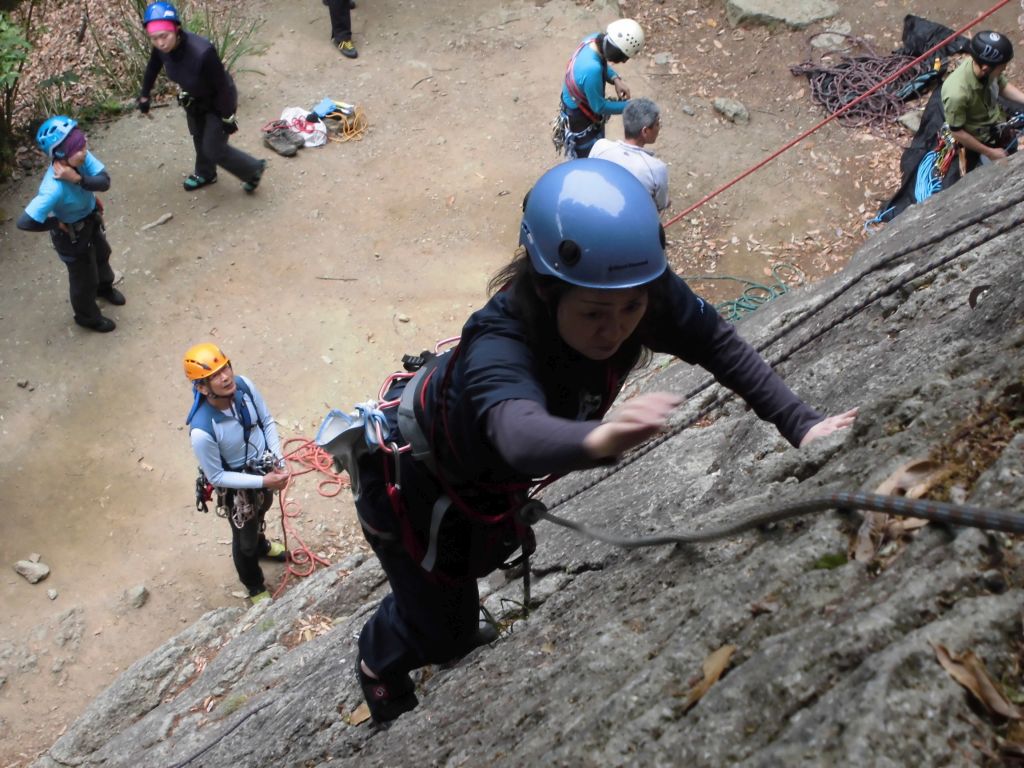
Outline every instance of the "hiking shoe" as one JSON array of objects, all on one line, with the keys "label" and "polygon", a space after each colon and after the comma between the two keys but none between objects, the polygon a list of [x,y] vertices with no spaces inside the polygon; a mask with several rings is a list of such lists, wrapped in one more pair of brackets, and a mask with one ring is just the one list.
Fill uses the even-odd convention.
[{"label": "hiking shoe", "polygon": [[274,560],[280,562],[286,562],[288,557],[288,553],[283,543],[276,541],[272,541],[268,543],[268,550],[263,556],[268,559]]},{"label": "hiking shoe", "polygon": [[256,594],[250,596],[249,598],[251,605],[255,606],[262,602],[273,599],[271,595],[268,590],[264,590]]},{"label": "hiking shoe", "polygon": [[289,157],[296,155],[298,148],[293,141],[290,140],[286,134],[285,129],[273,129],[264,133],[264,144],[282,156]]},{"label": "hiking shoe", "polygon": [[101,333],[107,333],[115,330],[116,326],[115,322],[109,318],[100,315],[97,319],[91,320],[81,320],[76,317],[73,321],[80,326]]},{"label": "hiking shoe", "polygon": [[388,722],[413,709],[419,704],[414,691],[415,687],[409,675],[404,673],[398,677],[387,680],[371,678],[362,671],[361,657],[356,654],[355,671],[364,695],[365,700],[373,720],[378,723]]},{"label": "hiking shoe", "polygon": [[257,189],[268,164],[266,160],[259,160],[260,165],[258,170],[254,176],[250,180],[243,183],[243,187],[244,191],[251,194]]},{"label": "hiking shoe", "polygon": [[183,181],[183,186],[186,191],[194,191],[202,187],[216,183],[217,177],[215,174],[208,178],[195,174],[191,174]]},{"label": "hiking shoe", "polygon": [[118,306],[122,306],[126,304],[126,300],[123,294],[119,291],[111,286],[110,287],[101,289],[97,293],[97,297],[104,299],[112,305]]},{"label": "hiking shoe", "polygon": [[344,40],[336,44],[342,55],[351,59],[356,59],[358,56],[358,51],[351,40]]}]

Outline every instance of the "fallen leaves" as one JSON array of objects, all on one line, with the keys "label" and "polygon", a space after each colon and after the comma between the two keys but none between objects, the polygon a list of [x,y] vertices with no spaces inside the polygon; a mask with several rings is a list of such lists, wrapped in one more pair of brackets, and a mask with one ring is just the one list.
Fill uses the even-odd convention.
[{"label": "fallen leaves", "polygon": [[285,647],[290,649],[328,633],[333,629],[333,620],[325,615],[316,613],[297,619],[292,630],[285,634],[282,639],[282,643]]},{"label": "fallen leaves", "polygon": [[1021,710],[1009,700],[998,685],[991,678],[986,670],[984,662],[971,651],[956,655],[951,654],[946,647],[939,643],[931,643],[938,661],[954,680],[969,691],[988,712],[1006,719],[1019,720],[1023,717]]},{"label": "fallen leaves", "polygon": [[732,657],[736,650],[736,645],[725,645],[715,651],[705,659],[702,665],[703,679],[693,686],[687,695],[683,708],[684,713],[689,712],[720,678],[728,667]]},{"label": "fallen leaves", "polygon": [[[902,552],[906,545],[906,534],[928,524],[927,520],[916,518],[903,518],[876,512],[865,512],[863,522],[851,543],[849,551],[851,559],[863,562],[883,564],[890,562]],[[911,499],[921,498],[947,477],[950,471],[948,467],[930,459],[914,459],[902,465],[877,487],[875,492],[880,494],[902,496]]]}]

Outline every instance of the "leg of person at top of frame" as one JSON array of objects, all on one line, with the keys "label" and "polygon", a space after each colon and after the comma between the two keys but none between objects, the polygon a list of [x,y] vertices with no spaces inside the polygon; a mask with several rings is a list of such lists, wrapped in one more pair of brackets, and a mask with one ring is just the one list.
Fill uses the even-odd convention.
[{"label": "leg of person at top of frame", "polygon": [[109,264],[109,260],[112,250],[106,238],[102,223],[98,221],[94,231],[90,247],[92,251],[96,266],[97,280],[97,288],[96,295],[112,305],[121,306],[126,305],[126,300],[123,294],[114,287],[115,274]]},{"label": "leg of person at top of frame", "polygon": [[260,160],[230,145],[227,134],[224,130],[221,119],[211,111],[203,116],[203,128],[201,138],[201,153],[197,151],[197,159],[200,153],[207,161],[215,164],[245,182],[250,183],[254,180],[258,184],[266,161]]},{"label": "leg of person at top of frame", "polygon": [[326,0],[331,20],[331,39],[334,44],[345,57],[353,59],[358,57],[358,52],[352,41],[352,32],[350,6],[348,0]]},{"label": "leg of person at top of frame", "polygon": [[259,528],[259,538],[258,549],[260,557],[280,562],[287,562],[287,551],[283,543],[275,540],[271,540],[265,535],[266,525],[266,516],[268,511],[273,505],[274,498],[273,494],[263,492],[262,497],[262,503],[258,515],[260,523]]}]

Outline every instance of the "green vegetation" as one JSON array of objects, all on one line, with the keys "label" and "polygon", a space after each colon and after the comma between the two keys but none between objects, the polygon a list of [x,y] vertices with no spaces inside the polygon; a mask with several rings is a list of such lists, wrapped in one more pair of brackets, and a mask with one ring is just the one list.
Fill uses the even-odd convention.
[{"label": "green vegetation", "polygon": [[33,2],[28,13],[25,29],[9,20],[6,14],[0,12],[0,178],[6,176],[14,157],[15,140],[13,121],[14,112],[21,74],[27,60],[31,45],[27,37],[26,31],[31,23],[31,18],[35,3]]}]

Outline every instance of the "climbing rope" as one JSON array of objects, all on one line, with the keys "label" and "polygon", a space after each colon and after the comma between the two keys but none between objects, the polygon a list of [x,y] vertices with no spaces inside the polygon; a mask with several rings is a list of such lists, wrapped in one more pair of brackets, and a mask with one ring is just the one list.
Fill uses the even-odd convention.
[{"label": "climbing rope", "polygon": [[771,272],[774,282],[767,284],[736,276],[708,274],[681,276],[688,282],[693,282],[721,280],[738,282],[745,286],[739,298],[723,300],[713,306],[729,321],[735,321],[753,312],[766,303],[787,293],[791,286],[802,285],[807,277],[804,272],[793,264],[781,263],[772,267]]},{"label": "climbing rope", "polygon": [[[869,53],[853,57],[843,56],[840,62],[831,66],[807,61],[789,68],[793,75],[802,75],[808,77],[812,100],[824,107],[829,114],[842,112],[839,118],[840,122],[851,127],[880,126],[890,124],[902,114],[905,108],[905,97],[901,94],[924,72],[929,71],[929,67],[910,56],[902,54],[879,56],[863,38],[851,37],[856,43],[866,48]],[[863,100],[856,99],[881,81],[887,81],[887,87],[875,89]],[[856,104],[847,109],[842,109],[856,100]]]},{"label": "climbing rope", "polygon": [[843,510],[864,509],[903,517],[928,519],[933,522],[1020,534],[1024,533],[1024,514],[1015,512],[881,494],[854,492],[838,492],[818,497],[780,504],[725,526],[707,528],[700,531],[632,538],[619,537],[552,514],[548,511],[537,511],[537,517],[583,534],[590,538],[622,548],[631,549],[673,544],[704,543],[737,535],[750,530],[799,516],[834,509]]},{"label": "climbing rope", "polygon": [[[311,440],[304,438],[290,438],[284,442],[284,455],[289,477],[284,489],[278,494],[284,545],[288,553],[288,564],[280,582],[273,594],[274,599],[282,593],[291,577],[303,578],[312,574],[318,565],[328,567],[330,562],[312,551],[294,529],[290,523],[301,515],[301,504],[289,496],[295,477],[314,472],[322,475],[317,484],[317,493],[326,498],[333,498],[349,485],[348,476],[334,471],[332,457]],[[289,538],[298,543],[293,547],[289,546]],[[295,448],[289,450],[289,446],[296,444]]]}]

